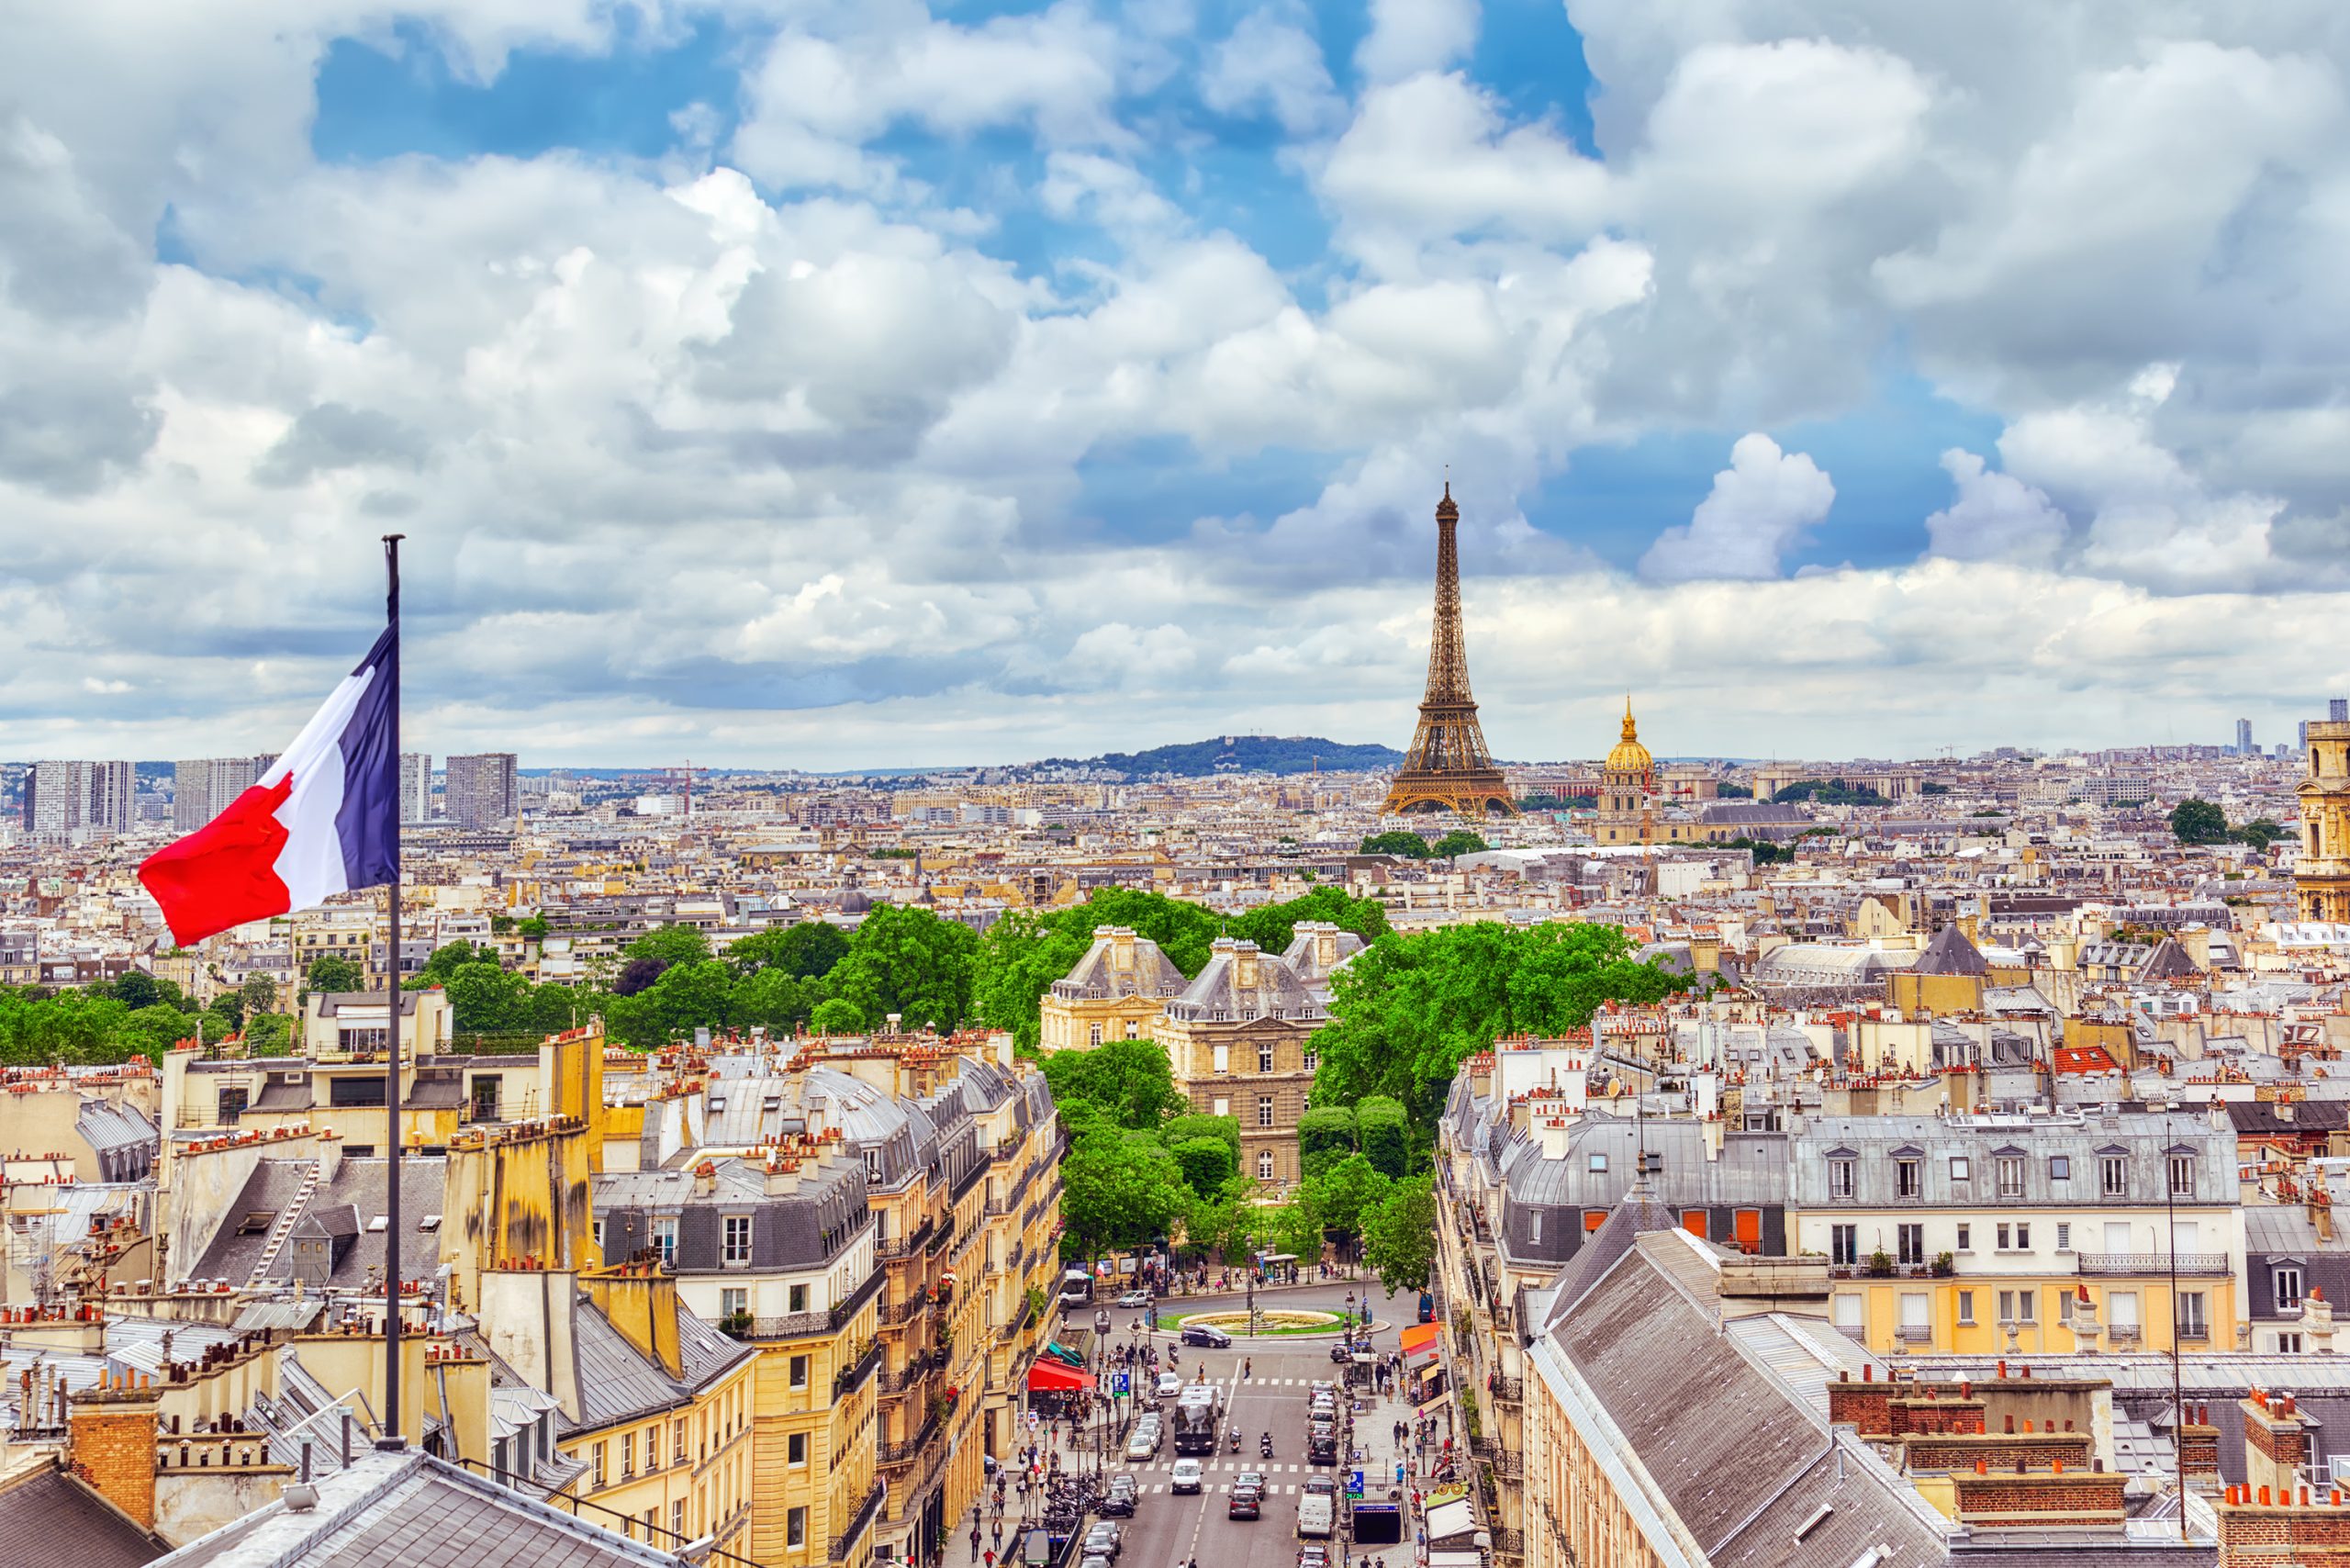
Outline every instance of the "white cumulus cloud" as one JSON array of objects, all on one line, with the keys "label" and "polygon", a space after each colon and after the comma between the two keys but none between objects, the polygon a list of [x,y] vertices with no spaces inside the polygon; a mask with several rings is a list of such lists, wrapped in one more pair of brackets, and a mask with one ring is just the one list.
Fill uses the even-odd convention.
[{"label": "white cumulus cloud", "polygon": [[1640,574],[1654,580],[1675,581],[1700,578],[1765,578],[1780,575],[1782,554],[1801,539],[1805,530],[1826,517],[1836,494],[1831,479],[1807,454],[1785,453],[1769,436],[1756,431],[1741,438],[1732,446],[1731,466],[1716,474],[1709,495],[1695,509],[1689,525],[1665,530],[1641,559]]}]

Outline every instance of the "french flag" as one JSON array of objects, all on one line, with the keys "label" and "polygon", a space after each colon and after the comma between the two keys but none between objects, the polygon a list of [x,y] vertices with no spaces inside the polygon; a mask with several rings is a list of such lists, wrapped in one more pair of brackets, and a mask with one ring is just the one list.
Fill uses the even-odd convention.
[{"label": "french flag", "polygon": [[207,825],[157,852],[140,866],[139,877],[157,900],[176,942],[185,946],[243,923],[320,904],[334,895],[395,880],[398,861],[397,721],[399,693],[397,627],[386,631],[274,765]]}]

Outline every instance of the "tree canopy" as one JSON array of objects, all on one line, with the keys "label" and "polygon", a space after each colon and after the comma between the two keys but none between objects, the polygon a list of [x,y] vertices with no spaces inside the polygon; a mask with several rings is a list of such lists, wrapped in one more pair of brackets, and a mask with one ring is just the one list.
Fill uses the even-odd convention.
[{"label": "tree canopy", "polygon": [[1464,829],[1456,829],[1439,837],[1429,849],[1430,856],[1437,858],[1450,858],[1461,855],[1483,852],[1491,846],[1479,834]]},{"label": "tree canopy", "polygon": [[1369,1095],[1398,1101],[1419,1127],[1430,1127],[1460,1062],[1500,1038],[1522,1034],[1550,1035],[1583,1025],[1605,1001],[1652,1002],[1683,990],[1686,981],[1650,963],[1634,962],[1630,942],[1618,926],[1561,922],[1519,928],[1496,922],[1474,922],[1382,938],[1338,972],[1333,983],[1332,1021],[1314,1036],[1320,1059],[1312,1097],[1316,1107],[1357,1104]]},{"label": "tree canopy", "polygon": [[1436,1217],[1431,1177],[1423,1176],[1394,1182],[1378,1206],[1363,1221],[1363,1259],[1389,1290],[1426,1291],[1434,1260]]},{"label": "tree canopy", "polygon": [[361,966],[350,958],[336,955],[324,955],[311,960],[305,972],[305,988],[311,992],[329,993],[359,991],[364,986],[364,975]]},{"label": "tree canopy", "polygon": [[2191,797],[2180,801],[2170,813],[2169,825],[2178,842],[2184,845],[2203,846],[2221,843],[2229,837],[2229,828],[2223,810],[2212,802]]}]

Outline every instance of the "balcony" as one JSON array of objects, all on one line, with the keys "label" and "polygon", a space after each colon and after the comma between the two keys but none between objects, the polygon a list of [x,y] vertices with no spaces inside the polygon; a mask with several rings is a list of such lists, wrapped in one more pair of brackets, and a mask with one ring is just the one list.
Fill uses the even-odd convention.
[{"label": "balcony", "polygon": [[801,1338],[837,1331],[878,1294],[885,1277],[877,1270],[845,1301],[825,1312],[807,1312],[781,1316],[752,1317],[747,1327],[735,1337],[751,1340]]},{"label": "balcony", "polygon": [[1521,1377],[1497,1376],[1491,1381],[1491,1390],[1497,1401],[1504,1403],[1524,1404],[1524,1385]]},{"label": "balcony", "polygon": [[934,1355],[923,1355],[912,1359],[904,1367],[881,1373],[880,1391],[884,1396],[894,1397],[918,1388],[930,1372],[943,1363]]},{"label": "balcony", "polygon": [[907,1298],[884,1304],[879,1310],[879,1320],[885,1326],[901,1326],[934,1305],[926,1294],[918,1294]]},{"label": "balcony", "polygon": [[942,1425],[943,1410],[934,1409],[923,1425],[913,1435],[901,1442],[880,1444],[878,1450],[879,1462],[884,1465],[904,1464],[916,1457],[925,1446],[938,1436]]},{"label": "balcony", "polygon": [[1900,1324],[1895,1329],[1895,1337],[1905,1345],[1931,1343],[1935,1332],[1930,1324]]},{"label": "balcony", "polygon": [[2076,1254],[2078,1271],[2081,1276],[2166,1276],[2174,1271],[2181,1276],[2226,1278],[2232,1274],[2229,1256],[2223,1253],[2158,1253],[2081,1252]]},{"label": "balcony", "polygon": [[911,1256],[925,1243],[934,1227],[934,1220],[926,1218],[920,1226],[907,1236],[881,1238],[876,1242],[876,1257],[887,1260],[902,1259]]},{"label": "balcony", "polygon": [[880,1361],[883,1347],[878,1339],[871,1342],[856,1360],[837,1372],[834,1386],[834,1399],[836,1404],[862,1386]]},{"label": "balcony", "polygon": [[843,1562],[879,1514],[887,1495],[887,1483],[877,1477],[866,1498],[843,1531],[832,1537],[829,1545],[829,1562]]}]

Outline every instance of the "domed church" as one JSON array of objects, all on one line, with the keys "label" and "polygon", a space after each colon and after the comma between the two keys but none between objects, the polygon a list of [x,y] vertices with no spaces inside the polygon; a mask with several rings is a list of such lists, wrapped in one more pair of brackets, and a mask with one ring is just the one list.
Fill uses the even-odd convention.
[{"label": "domed church", "polygon": [[1599,845],[1638,845],[1662,842],[1655,817],[1655,765],[1651,752],[1639,741],[1628,694],[1619,739],[1602,764],[1597,811],[1593,830]]}]

